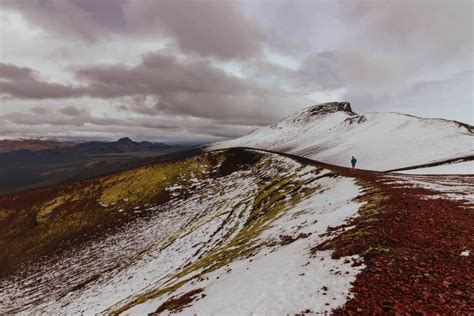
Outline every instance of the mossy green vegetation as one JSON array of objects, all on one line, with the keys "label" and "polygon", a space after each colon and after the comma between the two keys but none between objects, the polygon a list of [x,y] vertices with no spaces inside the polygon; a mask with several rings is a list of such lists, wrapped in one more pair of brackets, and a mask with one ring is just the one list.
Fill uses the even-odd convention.
[{"label": "mossy green vegetation", "polygon": [[[165,286],[150,290],[131,298],[121,306],[109,312],[113,314],[118,314],[148,300],[172,293],[183,285],[198,279],[209,273],[225,266],[237,260],[250,257],[263,247],[273,245],[258,239],[260,235],[288,210],[320,189],[317,185],[309,186],[315,177],[302,180],[296,171],[290,172],[282,169],[278,177],[269,179],[258,184],[253,199],[244,207],[235,207],[233,212],[222,222],[221,227],[225,234],[221,237],[221,241],[203,253],[194,255],[196,259],[180,269],[176,274],[169,276]],[[223,214],[218,210],[210,210],[210,213],[198,218],[169,239],[168,244],[181,237],[213,218],[213,214]],[[255,175],[270,165],[279,165],[273,161],[271,156],[267,156],[259,161],[250,168]],[[239,221],[235,218],[245,222],[239,227]]]},{"label": "mossy green vegetation", "polygon": [[[214,223],[218,223],[219,233],[212,242],[198,242],[192,258],[161,280],[160,285],[128,299],[107,313],[118,313],[147,300],[174,293],[184,285],[197,280],[235,261],[250,258],[262,248],[281,246],[273,240],[261,239],[262,233],[271,228],[273,223],[296,205],[322,189],[312,181],[320,177],[318,168],[313,168],[308,172],[275,156],[245,149],[236,149],[209,153],[177,161],[154,164],[103,177],[51,188],[18,194],[0,198],[0,269],[3,276],[22,270],[28,272],[28,263],[33,260],[40,262],[46,257],[58,254],[62,251],[109,234],[128,222],[140,218],[139,222],[168,208],[159,209],[154,206],[167,205],[172,206],[189,198],[197,205],[202,202],[209,202],[200,212],[192,213],[177,231],[150,246],[154,249],[180,249],[186,236],[200,233],[206,225],[214,229]],[[134,255],[130,262],[135,262],[148,253],[146,249]],[[77,285],[82,287],[100,278],[100,274]],[[173,304],[175,296],[171,295],[166,301]],[[189,210],[184,207],[177,214],[185,213]],[[235,199],[229,204],[226,194]],[[10,220],[12,211],[15,215],[14,220]],[[7,220],[1,220],[2,213]],[[338,176],[331,174],[323,176]]]},{"label": "mossy green vegetation", "polygon": [[[210,175],[211,169],[216,167],[226,159],[226,152],[205,154],[173,162],[158,163],[95,179],[81,181],[66,185],[0,197],[0,276],[15,272],[21,264],[59,250],[64,242],[81,243],[138,216],[129,210],[152,203],[156,204],[165,203],[169,198],[168,187],[180,185],[186,190],[193,181],[198,181]],[[8,216],[14,212],[14,217]]]},{"label": "mossy green vegetation", "polygon": [[155,195],[163,192],[165,188],[171,184],[183,185],[184,186],[189,185],[191,179],[201,180],[205,173],[209,171],[211,164],[206,155],[201,156],[203,157],[189,159],[182,161],[152,165],[120,173],[102,180],[101,185],[104,189],[100,196],[99,201],[105,205],[111,205],[123,202],[128,202],[132,204],[140,201],[149,199]]},{"label": "mossy green vegetation", "polygon": [[46,222],[47,221],[49,216],[55,209],[64,204],[64,202],[70,198],[70,196],[66,195],[68,196],[59,196],[55,198],[48,202],[40,208],[36,215],[36,219],[37,223],[41,224]]}]

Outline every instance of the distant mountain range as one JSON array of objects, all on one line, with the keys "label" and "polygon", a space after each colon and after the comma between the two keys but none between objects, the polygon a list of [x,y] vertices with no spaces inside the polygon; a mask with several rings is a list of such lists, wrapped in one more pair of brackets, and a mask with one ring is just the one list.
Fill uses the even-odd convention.
[{"label": "distant mountain range", "polygon": [[128,138],[122,138],[114,142],[103,142],[97,141],[77,143],[38,139],[28,140],[12,140],[2,141],[2,148],[4,152],[0,152],[0,194],[32,189],[63,182],[88,178],[103,175],[148,163],[155,161],[156,157],[182,150],[186,147],[168,145],[161,143],[143,142],[136,142]]},{"label": "distant mountain range", "polygon": [[119,153],[160,150],[164,148],[171,147],[167,145],[162,143],[155,143],[144,141],[140,142],[136,142],[127,137],[121,138],[115,142],[92,142],[82,143],[75,146],[72,149],[88,153],[89,154]]},{"label": "distant mountain range", "polygon": [[0,162],[4,165],[16,165],[20,163],[24,164],[53,163],[71,162],[73,160],[95,155],[118,154],[137,152],[143,152],[160,151],[164,149],[174,147],[162,143],[140,142],[135,142],[129,138],[122,138],[115,142],[101,142],[97,141],[81,143],[71,146],[66,145],[42,150],[38,150],[22,149],[8,152],[0,153]]},{"label": "distant mountain range", "polygon": [[0,140],[0,153],[10,152],[20,150],[38,151],[42,150],[51,149],[56,149],[66,147],[70,147],[78,144],[74,142],[56,140],[44,139],[40,138],[26,139],[6,139]]},{"label": "distant mountain range", "polygon": [[164,148],[170,146],[163,143],[157,143],[144,141],[140,142],[136,142],[127,137],[123,137],[114,142],[95,141],[85,142],[75,142],[55,140],[34,139],[0,140],[0,153],[25,152],[41,152],[41,155],[54,152],[63,154],[74,153],[94,154],[115,153],[120,153],[142,151],[151,151]]}]

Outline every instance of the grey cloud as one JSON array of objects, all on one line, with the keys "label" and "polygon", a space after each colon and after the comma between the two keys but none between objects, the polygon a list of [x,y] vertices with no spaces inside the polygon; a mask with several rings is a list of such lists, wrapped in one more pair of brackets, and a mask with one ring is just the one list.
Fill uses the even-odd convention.
[{"label": "grey cloud", "polygon": [[[279,35],[291,41],[296,39],[305,43],[296,50],[284,48],[291,56],[302,56],[300,66],[294,70],[267,64],[250,65],[246,73],[254,78],[266,78],[270,84],[287,86],[292,91],[297,91],[302,94],[325,90],[344,89],[348,99],[366,94],[360,106],[364,109],[372,108],[377,103],[390,103],[391,98],[401,98],[420,83],[428,79],[439,79],[448,78],[466,70],[472,70],[473,33],[472,22],[473,2],[469,0],[450,1],[438,0],[429,1],[417,0],[407,3],[403,1],[379,1],[375,0],[324,2],[315,2],[296,5],[291,1],[282,0],[271,6],[264,2],[258,2],[254,5],[257,9],[256,19],[261,15],[267,27],[276,30],[269,35]],[[469,92],[464,90],[463,94],[469,96]]]},{"label": "grey cloud", "polygon": [[62,114],[69,116],[78,116],[82,113],[81,112],[77,107],[71,106],[67,106],[62,108],[59,110]]},{"label": "grey cloud", "polygon": [[[402,111],[423,116],[443,116],[460,120],[472,120],[472,1],[434,1],[415,0],[408,4],[398,1],[383,2],[374,0],[326,2],[304,2],[284,1],[268,2],[108,0],[42,0],[18,1],[2,0],[0,6],[6,12],[13,10],[23,16],[32,29],[41,28],[40,35],[48,37],[49,53],[64,49],[69,55],[61,58],[60,62],[46,59],[41,50],[27,50],[22,47],[31,37],[33,46],[38,39],[27,32],[24,39],[18,32],[20,57],[7,60],[12,64],[0,64],[0,91],[2,98],[0,133],[70,133],[80,137],[111,137],[117,135],[152,137],[216,139],[241,135],[259,126],[271,123],[311,103],[305,96],[314,94],[316,99],[331,96],[331,91],[353,103],[355,111]],[[94,48],[88,56],[74,55],[76,48],[90,45]],[[14,15],[10,34],[15,34]],[[72,74],[71,84],[63,81]],[[231,75],[234,66],[239,76]],[[286,65],[286,56],[292,61]]]},{"label": "grey cloud", "polygon": [[32,69],[25,67],[19,67],[15,65],[10,64],[0,63],[0,78],[4,79],[5,80],[33,80],[33,76],[34,74]]},{"label": "grey cloud", "polygon": [[97,125],[119,125],[124,124],[122,120],[111,118],[95,117],[88,111],[84,109],[79,111],[78,109],[72,106],[67,106],[56,112],[54,112],[48,109],[44,111],[31,111],[34,113],[14,112],[0,115],[0,119],[13,123],[28,126],[44,125],[61,126],[71,126],[80,127],[87,123]]},{"label": "grey cloud", "polygon": [[426,60],[436,62],[465,54],[472,54],[472,48],[472,37],[472,22],[473,2],[469,0],[446,1],[442,0],[422,1],[413,1],[409,3],[390,1],[365,0],[356,2],[350,1],[342,1],[341,11],[350,23],[365,25],[364,32],[359,33],[356,39],[363,44],[369,41],[372,47],[376,46],[387,51],[410,51],[420,57],[425,54]]},{"label": "grey cloud", "polygon": [[[77,5],[78,3],[74,1],[40,0],[22,1],[6,0],[1,3],[2,8],[13,10],[21,13],[32,25],[37,26],[49,32],[66,36],[73,36],[90,41],[95,41],[105,32],[104,28],[99,21],[94,20],[93,16],[90,11]],[[113,1],[106,1],[111,4]]]},{"label": "grey cloud", "polygon": [[49,115],[38,115],[38,113],[30,114],[32,113],[15,112],[11,113],[8,113],[0,116],[4,120],[13,123],[21,125],[29,126],[40,125],[48,125],[71,126],[81,126],[85,124],[82,120],[72,119],[67,119],[67,120],[62,117],[48,114]]},{"label": "grey cloud", "polygon": [[[123,97],[130,97],[130,103],[125,107],[130,111],[150,115],[159,115],[164,114],[211,118],[225,120],[230,118],[241,121],[241,124],[266,124],[282,117],[281,110],[297,100],[302,99],[277,88],[262,88],[257,81],[241,79],[231,75],[216,67],[208,60],[198,58],[180,62],[174,57],[154,53],[143,56],[142,62],[135,66],[119,65],[101,65],[82,67],[76,70],[76,76],[84,84],[80,86],[72,86],[42,81],[35,76],[0,82],[0,92],[19,99],[58,99],[78,97],[89,97],[112,100]],[[63,113],[73,115],[70,109]]]},{"label": "grey cloud", "polygon": [[64,98],[75,97],[83,95],[82,89],[80,89],[57,83],[53,83],[43,82],[35,80],[27,80],[18,85],[19,81],[13,82],[0,82],[0,92],[17,98],[32,99]]},{"label": "grey cloud", "polygon": [[[292,96],[278,93],[278,89],[268,90],[259,86],[256,82],[241,79],[227,74],[223,71],[215,67],[208,61],[201,59],[194,59],[184,62],[179,62],[173,57],[156,54],[149,54],[143,57],[142,63],[133,67],[120,65],[94,66],[80,69],[76,72],[82,80],[89,83],[86,89],[86,94],[94,97],[105,98],[113,98],[127,96],[135,97],[127,108],[141,113],[151,115],[163,113],[201,117],[207,117],[225,119],[231,117],[245,121],[249,119],[256,119],[266,123],[278,117],[270,108],[278,108],[282,101],[288,101]],[[145,105],[138,99],[144,96],[152,96],[153,103]],[[277,95],[282,100],[274,102],[273,98]]]},{"label": "grey cloud", "polygon": [[79,87],[74,87],[58,83],[46,82],[36,77],[36,72],[29,68],[25,67],[20,67],[13,65],[0,63],[0,78],[5,79],[0,81],[0,92],[8,96],[21,99],[40,99],[77,97],[83,95],[83,90]]},{"label": "grey cloud", "polygon": [[237,78],[230,76],[213,66],[208,60],[195,60],[179,63],[174,57],[157,54],[149,54],[143,57],[142,63],[133,67],[121,65],[101,65],[86,67],[77,70],[78,77],[90,83],[87,93],[99,97],[113,97],[138,94],[171,94],[177,91],[184,91],[190,93],[231,93],[237,89],[244,92],[248,87]]},{"label": "grey cloud", "polygon": [[[169,138],[175,139],[202,140],[216,140],[228,137],[233,137],[248,132],[255,127],[216,121],[212,119],[202,118],[195,118],[191,120],[185,117],[164,116],[158,117],[147,117],[109,118],[93,116],[88,110],[81,110],[79,115],[74,116],[64,115],[62,109],[55,112],[45,108],[44,111],[32,111],[33,113],[16,112],[0,115],[1,129],[2,135],[14,134],[24,136],[30,136],[35,134],[47,135],[58,134],[70,137],[94,133],[99,138],[109,138],[114,139],[118,135],[138,136],[142,139],[147,135],[146,139],[150,139],[150,135],[155,135],[155,140],[163,140]],[[68,126],[68,132],[64,132],[64,126]]]},{"label": "grey cloud", "polygon": [[37,106],[32,108],[29,110],[33,113],[34,113],[38,115],[44,115],[51,112],[51,110],[47,108]]},{"label": "grey cloud", "polygon": [[264,39],[263,31],[252,21],[246,19],[235,5],[229,1],[185,1],[163,0],[159,1],[143,0],[138,6],[136,1],[130,1],[125,4],[125,12],[129,22],[144,29],[150,28],[150,23],[156,23],[155,25],[162,28],[176,39],[181,49],[204,56],[214,56],[220,58],[246,58],[258,54],[261,48],[261,43]]},{"label": "grey cloud", "polygon": [[86,0],[34,0],[26,1],[4,0],[0,5],[7,9],[19,12],[33,25],[38,26],[53,34],[64,37],[69,36],[79,39],[94,42],[109,38],[117,35],[148,38],[156,40],[157,35],[163,39],[170,38],[174,40],[183,51],[204,56],[211,56],[223,59],[235,59],[251,57],[260,53],[261,45],[264,40],[264,33],[255,22],[246,18],[235,4],[228,0],[214,1],[180,1],[162,0],[158,1],[142,0],[106,0],[102,1]]},{"label": "grey cloud", "polygon": [[440,80],[431,80],[421,81],[412,85],[402,93],[395,95],[379,93],[362,93],[356,90],[350,90],[346,96],[356,105],[363,105],[366,111],[385,111],[407,113],[424,117],[435,117],[455,120],[472,124],[474,121],[474,114],[472,106],[473,102],[473,95],[467,91],[472,90],[473,78],[474,74],[471,70],[457,74],[451,78]]}]

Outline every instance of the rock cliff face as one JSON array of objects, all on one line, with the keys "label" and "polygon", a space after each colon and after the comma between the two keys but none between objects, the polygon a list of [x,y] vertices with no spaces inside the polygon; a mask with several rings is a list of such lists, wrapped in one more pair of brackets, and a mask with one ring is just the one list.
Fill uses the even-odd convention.
[{"label": "rock cliff face", "polygon": [[333,112],[343,111],[352,113],[356,114],[352,111],[351,106],[349,102],[327,102],[329,103],[325,103],[312,106],[307,109],[308,111],[311,115],[318,114],[335,113]]}]

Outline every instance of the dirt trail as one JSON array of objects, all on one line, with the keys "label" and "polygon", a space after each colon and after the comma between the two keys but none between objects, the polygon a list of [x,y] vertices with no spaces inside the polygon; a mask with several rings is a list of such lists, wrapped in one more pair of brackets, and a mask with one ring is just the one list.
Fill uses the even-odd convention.
[{"label": "dirt trail", "polygon": [[[349,228],[325,244],[316,246],[313,251],[332,249],[335,257],[359,254],[363,256],[367,268],[358,275],[352,290],[354,296],[340,309],[335,311],[335,315],[360,314],[398,314],[402,313],[419,314],[467,314],[474,313],[474,259],[472,253],[474,249],[474,208],[465,201],[448,199],[439,192],[415,186],[407,175],[404,182],[402,175],[396,183],[392,174],[338,167],[287,154],[282,154],[302,162],[318,165],[355,179],[366,190],[357,198],[367,203],[361,208],[358,218],[354,218],[344,227],[333,228],[333,232],[340,232],[345,228]],[[463,185],[474,187],[474,176],[459,176]],[[467,250],[471,253],[467,256],[460,255]],[[436,180],[436,176],[430,176],[431,181]]]}]

